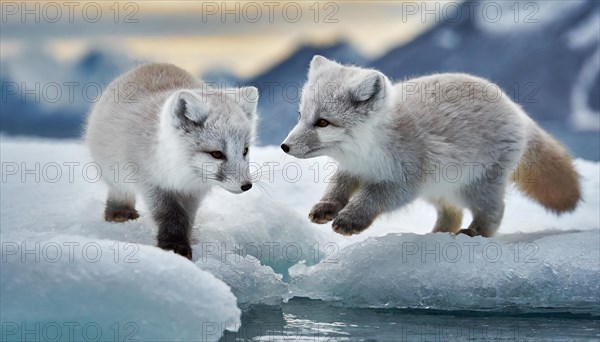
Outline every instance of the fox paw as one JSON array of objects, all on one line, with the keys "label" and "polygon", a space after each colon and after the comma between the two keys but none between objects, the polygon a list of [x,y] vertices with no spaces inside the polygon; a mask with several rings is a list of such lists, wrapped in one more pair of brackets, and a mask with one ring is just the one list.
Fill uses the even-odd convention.
[{"label": "fox paw", "polygon": [[340,234],[348,236],[360,233],[369,227],[375,218],[367,215],[352,213],[345,210],[342,210],[332,223],[332,227],[334,231]]},{"label": "fox paw", "polygon": [[309,218],[313,223],[322,224],[326,223],[334,219],[338,213],[342,209],[342,205],[338,203],[330,201],[322,201],[314,205],[309,214]]},{"label": "fox paw", "polygon": [[105,211],[105,221],[110,222],[125,222],[129,220],[136,220],[139,216],[138,212],[134,208],[124,207],[115,208],[107,207]]},{"label": "fox paw", "polygon": [[159,247],[165,250],[170,250],[174,252],[175,253],[187,258],[187,259],[192,260],[192,249],[189,244],[185,243],[175,242],[168,241],[162,242],[159,241],[158,246]]},{"label": "fox paw", "polygon": [[469,236],[472,237],[481,235],[480,233],[475,230],[471,229],[460,229],[457,233],[456,231],[456,235],[460,234],[464,234]]}]

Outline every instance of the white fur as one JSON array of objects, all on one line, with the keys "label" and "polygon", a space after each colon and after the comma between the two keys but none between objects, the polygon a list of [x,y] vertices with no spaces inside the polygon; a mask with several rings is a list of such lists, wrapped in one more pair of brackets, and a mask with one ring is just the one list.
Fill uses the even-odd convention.
[{"label": "white fur", "polygon": [[[161,110],[160,114],[160,124],[158,132],[158,138],[157,153],[149,158],[147,166],[156,171],[152,173],[155,184],[160,184],[165,188],[179,191],[198,191],[202,192],[207,190],[211,184],[203,184],[197,181],[196,176],[192,170],[187,159],[183,153],[173,120],[173,113],[174,101],[179,98],[179,93],[175,93],[166,101]],[[193,107],[190,112],[194,113]]]}]

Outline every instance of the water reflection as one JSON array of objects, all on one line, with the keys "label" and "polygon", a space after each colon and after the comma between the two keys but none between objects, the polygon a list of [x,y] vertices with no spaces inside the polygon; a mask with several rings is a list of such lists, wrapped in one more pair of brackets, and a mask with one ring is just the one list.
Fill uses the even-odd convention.
[{"label": "water reflection", "polygon": [[451,312],[420,310],[378,309],[354,309],[335,306],[324,302],[299,298],[295,298],[281,307],[265,306],[254,306],[242,314],[242,325],[237,333],[227,332],[220,341],[411,341],[460,341],[464,340],[485,341],[511,341],[515,340],[524,341],[587,339],[596,341],[600,336],[600,317],[588,315],[560,314],[524,314],[468,312]]}]

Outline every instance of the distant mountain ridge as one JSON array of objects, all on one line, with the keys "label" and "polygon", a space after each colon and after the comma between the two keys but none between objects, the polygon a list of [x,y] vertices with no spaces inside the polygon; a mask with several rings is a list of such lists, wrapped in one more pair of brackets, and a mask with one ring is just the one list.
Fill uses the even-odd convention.
[{"label": "distant mountain ridge", "polygon": [[[574,92],[585,67],[600,50],[600,19],[600,1],[581,1],[549,22],[535,27],[500,33],[485,31],[472,17],[466,16],[461,20],[446,20],[407,44],[396,48],[369,64],[394,79],[399,80],[415,76],[443,72],[462,72],[474,74],[488,79],[497,84],[537,121],[564,140],[569,147],[587,158],[598,160],[599,143],[597,122],[593,127],[576,127],[588,125],[579,122],[570,114],[580,109],[573,102]],[[587,20],[591,21],[591,25],[596,25],[596,39],[585,45],[573,47],[571,32]],[[596,82],[586,90],[587,106],[589,110],[599,112],[600,93],[598,83],[600,79],[600,62],[595,71]],[[478,1],[466,1],[461,6],[461,10],[466,11],[476,5]]]},{"label": "distant mountain ridge", "polygon": [[[496,26],[488,26],[475,16],[463,16],[458,20],[447,18],[406,44],[392,49],[375,60],[370,60],[360,54],[350,43],[343,41],[327,46],[303,45],[287,57],[261,74],[249,79],[238,79],[225,70],[217,70],[206,75],[205,79],[227,85],[254,85],[260,89],[259,109],[260,117],[259,129],[260,145],[278,145],[295,124],[300,91],[312,56],[318,54],[341,62],[377,68],[396,81],[416,76],[442,72],[466,72],[486,78],[497,84],[518,103],[537,121],[563,141],[579,156],[593,160],[599,160],[600,140],[598,136],[597,115],[600,110],[600,60],[600,17],[600,1],[586,0],[544,12],[539,24],[498,26],[510,29],[494,30]],[[80,111],[81,105],[89,107],[89,103],[75,104],[61,111],[35,103],[21,101],[15,96],[8,96],[5,84],[12,81],[10,67],[5,67],[0,76],[2,103],[0,129],[1,133],[53,137],[78,137],[86,112]],[[70,70],[86,82],[92,80],[104,86],[123,70],[124,66],[133,65],[133,61],[119,61],[117,56],[92,50]],[[468,7],[481,6],[484,2],[468,0],[460,5],[461,10],[468,11]]]},{"label": "distant mountain ridge", "polygon": [[[567,33],[588,16],[593,16],[598,10],[598,2],[590,1],[539,30],[522,30],[500,34],[491,33],[481,29],[471,20],[464,20],[456,23],[444,22],[407,44],[392,50],[370,64],[395,79],[399,79],[436,72],[467,72],[487,78],[498,84],[509,94],[519,85],[521,89],[514,100],[522,104],[528,113],[538,120],[564,121],[565,114],[570,112],[570,102],[565,100],[565,94],[569,97],[579,71],[586,60],[599,48],[597,44],[576,49],[570,48]],[[444,45],[440,37],[455,37],[452,46]],[[528,84],[534,85],[528,93],[522,93]],[[468,1],[461,6],[471,6],[472,1]],[[596,94],[590,98],[598,99]]]}]

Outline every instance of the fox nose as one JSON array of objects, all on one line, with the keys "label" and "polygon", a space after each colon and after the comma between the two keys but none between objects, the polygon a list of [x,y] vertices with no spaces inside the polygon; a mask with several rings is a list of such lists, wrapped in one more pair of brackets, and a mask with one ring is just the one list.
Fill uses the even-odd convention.
[{"label": "fox nose", "polygon": [[284,144],[282,144],[281,147],[284,152],[288,153],[290,151],[290,147],[288,145]]},{"label": "fox nose", "polygon": [[241,186],[241,190],[243,191],[247,191],[251,189],[252,188],[252,184],[250,183],[246,184],[245,184]]}]

